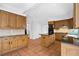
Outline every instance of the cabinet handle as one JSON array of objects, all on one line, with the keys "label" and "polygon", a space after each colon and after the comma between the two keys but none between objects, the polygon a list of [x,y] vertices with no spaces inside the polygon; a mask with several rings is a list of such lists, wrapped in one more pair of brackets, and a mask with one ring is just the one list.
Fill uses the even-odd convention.
[{"label": "cabinet handle", "polygon": [[10,45],[10,42],[9,43]]},{"label": "cabinet handle", "polygon": [[11,42],[10,42],[11,44],[13,43]]},{"label": "cabinet handle", "polygon": [[45,37],[42,38],[45,39]]}]

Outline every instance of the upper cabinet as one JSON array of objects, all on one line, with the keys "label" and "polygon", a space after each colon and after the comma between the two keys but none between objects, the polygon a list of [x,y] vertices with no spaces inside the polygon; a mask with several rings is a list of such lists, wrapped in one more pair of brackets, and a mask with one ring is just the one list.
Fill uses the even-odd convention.
[{"label": "upper cabinet", "polygon": [[12,13],[6,11],[0,10],[0,29],[22,29],[26,28],[26,17]]},{"label": "upper cabinet", "polygon": [[7,15],[9,16],[8,20],[9,18],[9,28],[16,28],[16,22],[17,24],[16,20],[17,22],[17,18],[16,14],[10,13]]},{"label": "upper cabinet", "polygon": [[75,24],[75,28],[79,28],[79,3],[76,3],[74,6],[75,11],[74,9],[74,14],[75,18],[74,16]]},{"label": "upper cabinet", "polygon": [[25,17],[18,15],[17,16],[17,28],[25,28],[26,24],[26,17]]},{"label": "upper cabinet", "polygon": [[8,22],[8,12],[2,11],[0,11],[0,28],[8,28],[9,23]]},{"label": "upper cabinet", "polygon": [[58,29],[64,27],[62,26],[67,26],[69,28],[73,28],[73,18],[71,18],[69,19],[57,21],[54,21],[54,25],[55,29]]}]

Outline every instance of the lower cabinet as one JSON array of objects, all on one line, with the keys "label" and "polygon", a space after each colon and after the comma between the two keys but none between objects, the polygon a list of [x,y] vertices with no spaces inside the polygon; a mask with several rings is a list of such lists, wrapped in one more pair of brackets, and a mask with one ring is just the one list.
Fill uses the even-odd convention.
[{"label": "lower cabinet", "polygon": [[17,42],[18,42],[16,38],[17,37],[11,37],[9,38],[10,42],[10,49],[13,50],[17,48]]},{"label": "lower cabinet", "polygon": [[0,56],[1,54],[1,50],[2,52],[1,45],[1,38],[0,41]]},{"label": "lower cabinet", "polygon": [[59,41],[63,40],[62,39],[66,34],[67,33],[55,33],[55,39]]},{"label": "lower cabinet", "polygon": [[23,47],[27,47],[27,41],[28,37],[26,36],[27,37],[23,36],[21,37],[17,37],[17,42],[18,40],[17,45],[18,48]]},{"label": "lower cabinet", "polygon": [[22,43],[23,46],[26,47],[27,47],[28,41],[27,42],[28,37],[23,36]]},{"label": "lower cabinet", "polygon": [[52,35],[41,35],[41,45],[45,47],[49,47],[51,44],[55,42],[55,35],[54,34]]},{"label": "lower cabinet", "polygon": [[4,37],[0,39],[0,55],[4,54],[11,51],[24,47],[27,47],[28,37],[26,36],[15,36],[11,37]]},{"label": "lower cabinet", "polygon": [[77,46],[69,44],[62,43],[61,46],[61,56],[79,56],[79,46]]}]

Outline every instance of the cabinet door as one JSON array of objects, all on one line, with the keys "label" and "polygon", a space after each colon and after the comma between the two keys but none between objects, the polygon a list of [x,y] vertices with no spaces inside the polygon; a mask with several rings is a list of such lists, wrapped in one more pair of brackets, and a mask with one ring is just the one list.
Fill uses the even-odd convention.
[{"label": "cabinet door", "polygon": [[26,17],[18,15],[17,16],[17,28],[25,28],[26,24]]},{"label": "cabinet door", "polygon": [[0,12],[1,16],[0,14],[1,18],[1,28],[8,28],[8,12],[4,11],[2,11]]},{"label": "cabinet door", "polygon": [[12,13],[9,13],[9,26],[11,29],[15,29],[17,26],[16,27],[17,23],[17,15]]},{"label": "cabinet door", "polygon": [[3,38],[2,41],[2,48],[3,52],[1,53],[5,53],[9,51],[10,49],[10,42],[9,38]]},{"label": "cabinet door", "polygon": [[13,50],[17,48],[17,41],[16,37],[10,37],[10,50]]},{"label": "cabinet door", "polygon": [[61,41],[66,34],[67,33],[55,33],[55,39],[59,41]]},{"label": "cabinet door", "polygon": [[1,39],[0,40],[0,56],[1,54],[2,48]]},{"label": "cabinet door", "polygon": [[19,48],[21,48],[27,46],[27,42],[28,40],[25,36],[24,36],[17,37],[18,41],[17,40],[18,44],[17,42]]},{"label": "cabinet door", "polygon": [[28,39],[28,37],[26,36],[22,36],[22,45],[25,47],[27,47]]},{"label": "cabinet door", "polygon": [[76,8],[75,13],[75,20],[76,26],[74,27],[79,28],[79,3],[76,3],[75,8],[76,6],[75,10]]},{"label": "cabinet door", "polygon": [[22,47],[22,38],[20,37],[15,38],[17,39],[17,47],[20,48]]},{"label": "cabinet door", "polygon": [[1,9],[0,12],[0,27],[1,29],[1,24],[2,20],[1,15],[2,17],[1,13]]},{"label": "cabinet door", "polygon": [[62,43],[61,46],[61,55],[66,56],[79,56],[79,47],[74,45]]}]

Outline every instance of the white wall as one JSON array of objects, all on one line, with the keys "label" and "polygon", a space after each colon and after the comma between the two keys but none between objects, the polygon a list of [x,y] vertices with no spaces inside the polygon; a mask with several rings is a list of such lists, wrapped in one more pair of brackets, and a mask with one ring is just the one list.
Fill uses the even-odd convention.
[{"label": "white wall", "polygon": [[12,29],[0,29],[0,36],[5,36],[18,35],[24,35],[25,34],[25,30],[23,29],[16,29],[18,30]]},{"label": "white wall", "polygon": [[73,4],[69,3],[62,3],[64,4],[58,3],[59,4],[53,3],[45,3],[43,4],[38,4],[32,8],[30,10],[26,11],[26,14],[28,18],[27,20],[29,21],[29,27],[30,25],[29,30],[30,28],[29,33],[30,31],[29,35],[30,33],[30,38],[34,39],[40,37],[39,33],[40,34],[48,33],[48,21],[54,20],[58,21],[56,20],[64,20],[70,18],[74,17],[73,16]]}]

